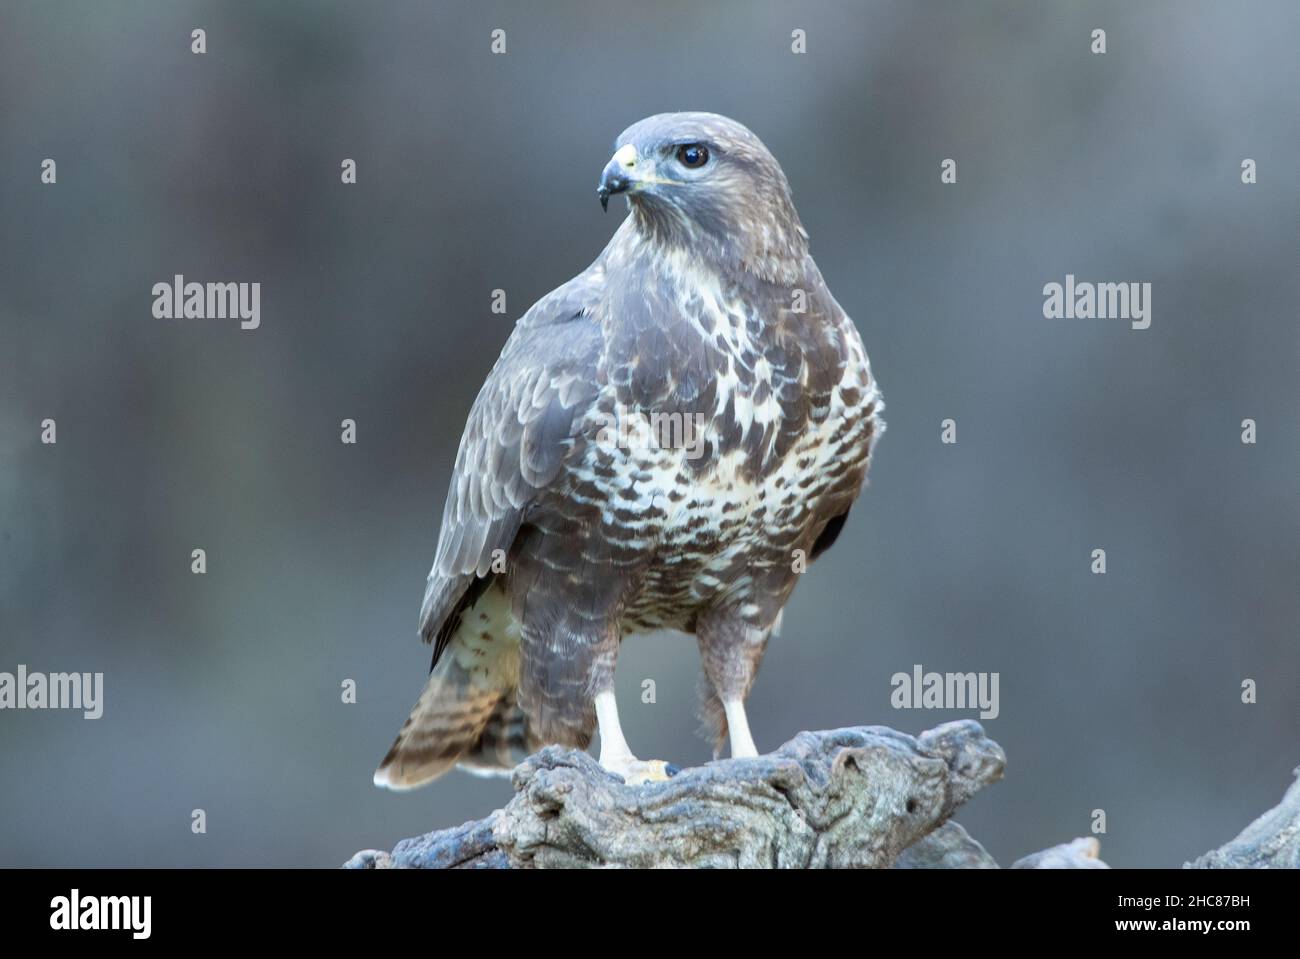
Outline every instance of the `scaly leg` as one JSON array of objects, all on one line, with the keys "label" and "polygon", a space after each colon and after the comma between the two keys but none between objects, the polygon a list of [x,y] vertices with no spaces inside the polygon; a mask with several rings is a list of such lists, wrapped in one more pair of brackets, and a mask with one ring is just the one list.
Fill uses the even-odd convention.
[{"label": "scaly leg", "polygon": [[751,758],[759,755],[749,727],[744,704],[765,649],[770,629],[757,626],[731,609],[725,607],[698,618],[696,633],[707,683],[703,690],[703,716],[713,740],[715,759],[721,754],[725,731],[730,744],[730,753],[733,758]]},{"label": "scaly leg", "polygon": [[735,758],[747,758],[756,757],[758,753],[749,728],[743,700],[735,699],[723,702],[729,732],[731,756]]},{"label": "scaly leg", "polygon": [[677,767],[660,760],[641,761],[633,755],[624,737],[619,720],[614,692],[610,690],[596,695],[594,701],[600,736],[599,762],[602,767],[622,777],[628,785],[650,782],[665,781],[679,771]]}]

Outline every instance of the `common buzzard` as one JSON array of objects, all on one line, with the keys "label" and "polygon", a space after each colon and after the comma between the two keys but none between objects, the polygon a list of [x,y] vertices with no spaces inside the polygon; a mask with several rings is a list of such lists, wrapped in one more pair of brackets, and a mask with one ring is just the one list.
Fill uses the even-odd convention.
[{"label": "common buzzard", "polygon": [[669,628],[695,635],[703,662],[703,713],[718,753],[729,734],[732,756],[757,755],[743,707],[767,643],[805,565],[831,546],[864,482],[883,407],[858,331],[828,290],[813,259],[782,168],[755,135],[734,120],[706,112],[650,116],[623,131],[599,182],[599,199],[625,195],[631,211],[592,266],[536,303],[519,321],[471,409],[457,457],[421,612],[421,633],[433,646],[433,667],[422,694],[375,775],[376,784],[398,789],[421,786],[456,764],[478,771],[507,770],[545,743],[586,748],[599,729],[601,764],[632,782],[665,777],[674,768],[634,757],[621,732],[613,689],[619,642],[628,635]]}]

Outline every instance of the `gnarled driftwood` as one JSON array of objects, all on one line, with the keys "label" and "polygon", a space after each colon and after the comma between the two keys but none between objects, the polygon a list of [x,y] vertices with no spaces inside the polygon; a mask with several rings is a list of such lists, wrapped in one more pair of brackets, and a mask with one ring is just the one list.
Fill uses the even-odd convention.
[{"label": "gnarled driftwood", "polygon": [[[550,746],[525,761],[513,772],[514,799],[484,819],[400,841],[391,853],[368,849],[353,856],[347,868],[553,868],[582,867],[999,868],[991,856],[950,816],[981,788],[1002,778],[1006,756],[975,721],[950,722],[915,737],[884,727],[858,727],[802,733],[773,753],[750,759],[727,759],[684,770],[668,782],[628,786],[585,753]],[[1300,786],[1295,785],[1278,808],[1260,818],[1230,844],[1195,861],[1198,866],[1296,865],[1300,849]],[[1082,838],[1018,859],[1012,868],[1104,868],[1096,838]]]}]

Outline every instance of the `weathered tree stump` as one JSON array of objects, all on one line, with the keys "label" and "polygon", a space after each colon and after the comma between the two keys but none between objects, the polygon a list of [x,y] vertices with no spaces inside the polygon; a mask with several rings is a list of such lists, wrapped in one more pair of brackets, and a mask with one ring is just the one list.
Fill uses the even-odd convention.
[{"label": "weathered tree stump", "polygon": [[[975,721],[946,723],[915,738],[885,727],[856,727],[800,734],[775,752],[755,758],[721,760],[683,771],[667,782],[630,786],[601,768],[587,753],[548,746],[513,771],[514,799],[486,818],[399,842],[391,853],[368,850],[353,855],[346,868],[570,868],[581,867],[900,868],[999,868],[991,856],[950,816],[981,788],[1002,778],[1006,756]],[[1296,865],[1300,849],[1300,784],[1291,788],[1281,806],[1259,819],[1230,844],[1195,861],[1198,866]],[[1081,838],[1019,859],[1012,868],[1104,868],[1097,839]]]},{"label": "weathered tree stump", "polygon": [[[1255,820],[1234,839],[1220,848],[1206,853],[1184,866],[1191,868],[1300,868],[1300,778],[1290,786],[1278,805]],[[1300,777],[1300,767],[1292,771],[1294,776]]]}]

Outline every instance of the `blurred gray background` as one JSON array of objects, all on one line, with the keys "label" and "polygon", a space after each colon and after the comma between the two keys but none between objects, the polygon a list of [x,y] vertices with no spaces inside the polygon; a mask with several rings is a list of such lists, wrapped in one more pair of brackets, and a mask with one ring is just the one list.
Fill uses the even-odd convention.
[{"label": "blurred gray background", "polygon": [[[593,188],[619,131],[649,113],[687,108],[725,112],[752,127],[783,163],[827,283],[860,327],[889,408],[869,488],[837,545],[797,589],[750,702],[759,747],[774,748],[801,729],[879,723],[915,732],[968,713],[892,710],[889,676],[912,669],[999,671],[1002,714],[985,725],[1010,755],[1006,780],[977,797],[958,817],[1002,862],[1088,832],[1094,808],[1108,813],[1101,855],[1116,866],[1176,865],[1227,839],[1279,798],[1300,758],[1298,329],[1300,6],[1287,0],[1233,3],[384,3],[2,2],[0,37],[0,670],[104,671],[105,717],[50,711],[0,712],[0,865],[338,865],[354,851],[479,816],[509,799],[509,783],[456,773],[413,795],[377,791],[369,779],[421,686],[430,659],[414,628],[452,461],[467,410],[516,318],[536,299],[589,264],[626,214],[620,202],[602,216]],[[619,672],[624,724],[637,752],[690,764],[708,758],[693,715],[697,657],[692,640],[668,634],[625,646]],[[1083,280],[1152,282],[1153,326],[1142,333],[1117,320],[1044,320],[1042,286],[1069,273]],[[153,319],[151,286],[178,273],[195,280],[261,282],[263,325]],[[338,182],[342,158],[358,160],[358,185]],[[39,444],[42,418],[58,420],[57,446]],[[1108,550],[1108,575],[1090,574],[1092,548]],[[339,443],[342,418],[358,421],[358,445]],[[1244,417],[1259,421],[1258,445],[1239,442]],[[192,548],[208,550],[208,574],[190,574]],[[1259,184],[1241,185],[1242,158],[1258,161]],[[57,159],[58,185],[39,183],[43,158]],[[489,311],[493,288],[507,290],[509,316]],[[958,160],[958,184],[939,183],[943,158]],[[1243,678],[1259,682],[1259,704],[1240,703]],[[495,27],[507,29],[508,54],[488,53]],[[945,417],[958,421],[958,445],[938,441]],[[1094,27],[1108,31],[1108,53],[1088,52]],[[657,680],[658,704],[640,704],[642,679]],[[190,53],[192,28],[207,29],[207,54]],[[807,30],[808,53],[790,53],[792,29]],[[207,811],[207,835],[190,833],[193,808]],[[345,678],[358,684],[356,705],[339,701]]]}]

